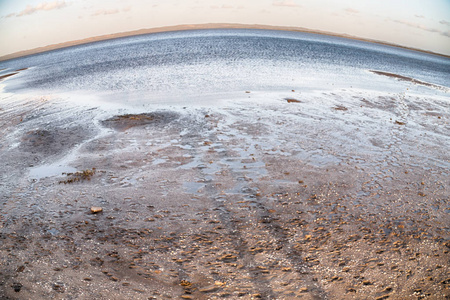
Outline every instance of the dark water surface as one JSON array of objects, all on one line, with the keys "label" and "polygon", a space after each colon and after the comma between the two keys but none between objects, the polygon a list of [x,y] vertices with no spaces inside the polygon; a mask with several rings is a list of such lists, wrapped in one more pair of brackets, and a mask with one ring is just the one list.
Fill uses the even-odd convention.
[{"label": "dark water surface", "polygon": [[398,91],[405,88],[393,80],[373,74],[367,70],[378,70],[397,74],[448,87],[450,86],[450,59],[443,57],[387,46],[341,38],[306,33],[260,30],[204,30],[160,33],[116,39],[77,46],[12,60],[0,63],[0,68],[6,68],[5,73],[24,68],[31,68],[26,72],[12,78],[6,91],[16,91],[21,89],[71,91],[149,92],[149,99],[170,93],[175,96],[222,93],[246,90],[273,91],[291,89],[315,89],[356,88]]}]

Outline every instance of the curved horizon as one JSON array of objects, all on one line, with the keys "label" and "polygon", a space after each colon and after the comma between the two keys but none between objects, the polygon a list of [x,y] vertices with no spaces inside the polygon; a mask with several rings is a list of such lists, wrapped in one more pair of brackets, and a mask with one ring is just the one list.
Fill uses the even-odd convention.
[{"label": "curved horizon", "polygon": [[43,46],[31,49],[16,52],[0,56],[0,61],[4,61],[22,57],[46,52],[76,46],[97,42],[121,38],[141,35],[161,33],[166,32],[187,31],[215,29],[241,29],[268,30],[298,32],[324,35],[356,40],[383,45],[411,50],[450,58],[450,55],[407,46],[378,40],[374,40],[356,36],[306,28],[291,26],[278,26],[258,24],[219,23],[210,23],[208,24],[184,24],[172,26],[167,26],[142,29],[96,36],[53,44]]},{"label": "curved horizon", "polygon": [[345,0],[333,2],[326,0],[249,0],[244,2],[237,0],[207,0],[184,1],[173,0],[164,2],[154,0],[121,0],[109,1],[103,0],[87,1],[51,0],[26,0],[20,1],[6,0],[0,2],[0,37],[2,41],[0,56],[10,55],[19,52],[75,41],[143,30],[180,26],[184,24],[242,24],[239,26],[270,26],[286,28],[300,28],[305,30],[383,43],[450,56],[450,2],[443,0],[433,0],[425,3],[421,0],[413,0],[406,3],[401,0],[392,0],[388,2],[371,0],[360,2]]}]

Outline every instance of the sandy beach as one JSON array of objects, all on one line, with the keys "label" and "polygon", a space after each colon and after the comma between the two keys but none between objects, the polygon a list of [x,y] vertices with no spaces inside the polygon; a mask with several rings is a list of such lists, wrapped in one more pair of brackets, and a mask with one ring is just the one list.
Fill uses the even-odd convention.
[{"label": "sandy beach", "polygon": [[0,299],[449,299],[449,257],[449,122],[448,98],[441,96],[424,97],[411,94],[393,94],[349,89],[340,91],[301,93],[292,89],[281,95],[245,91],[241,98],[217,104],[197,106],[167,105],[151,109],[109,109],[95,103],[81,105],[61,97],[40,95],[22,97],[5,94],[0,105],[1,208],[0,221]]}]

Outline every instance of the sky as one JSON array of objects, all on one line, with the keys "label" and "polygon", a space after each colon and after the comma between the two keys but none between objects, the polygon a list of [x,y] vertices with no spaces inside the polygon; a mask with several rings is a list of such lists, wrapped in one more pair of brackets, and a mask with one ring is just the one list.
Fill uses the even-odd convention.
[{"label": "sky", "polygon": [[450,55],[450,0],[54,0],[45,1],[39,0],[0,0],[0,56],[43,46],[107,34],[158,27],[187,24],[226,23],[254,24],[302,27],[372,39],[435,52]]}]

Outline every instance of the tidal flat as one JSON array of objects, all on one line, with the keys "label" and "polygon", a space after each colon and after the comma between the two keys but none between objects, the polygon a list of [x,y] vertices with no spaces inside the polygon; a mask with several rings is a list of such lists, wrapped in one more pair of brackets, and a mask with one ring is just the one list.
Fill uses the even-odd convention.
[{"label": "tidal flat", "polygon": [[307,95],[292,90],[277,98],[267,94],[245,93],[242,99],[219,105],[196,107],[169,106],[151,111],[134,109],[122,114],[44,97],[3,99],[1,105],[1,200],[0,293],[3,299],[282,299],[400,299],[411,298],[444,299],[449,296],[449,221],[448,100],[444,97],[422,97],[351,90]]},{"label": "tidal flat", "polygon": [[337,37],[294,32],[225,29],[158,33],[91,43],[0,62],[0,299],[379,299],[450,299],[449,241],[450,115],[449,86],[450,60],[446,57]]}]

